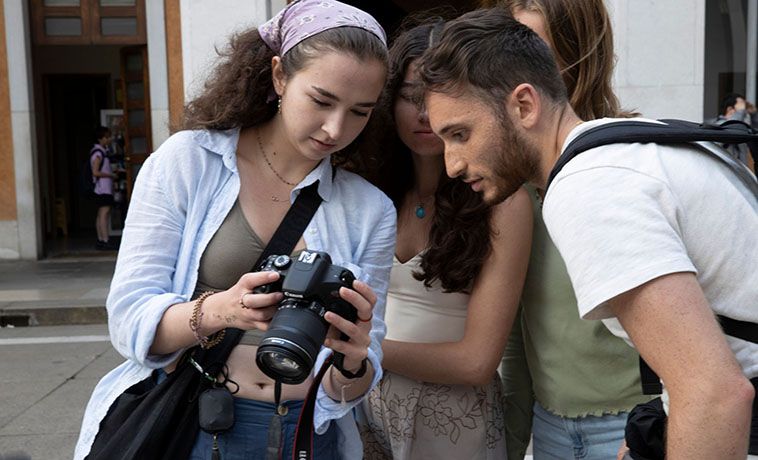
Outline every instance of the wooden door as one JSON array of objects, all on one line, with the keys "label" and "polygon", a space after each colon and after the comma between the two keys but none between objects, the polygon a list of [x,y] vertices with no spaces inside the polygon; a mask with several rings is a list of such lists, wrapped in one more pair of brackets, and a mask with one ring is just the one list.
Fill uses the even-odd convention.
[{"label": "wooden door", "polygon": [[122,48],[121,53],[121,94],[123,99],[124,121],[125,131],[124,135],[125,163],[127,179],[127,200],[130,198],[135,178],[142,164],[152,151],[148,67],[146,46]]},{"label": "wooden door", "polygon": [[39,45],[108,44],[139,45],[146,44],[146,27],[145,0],[30,0],[33,35],[34,43]]}]

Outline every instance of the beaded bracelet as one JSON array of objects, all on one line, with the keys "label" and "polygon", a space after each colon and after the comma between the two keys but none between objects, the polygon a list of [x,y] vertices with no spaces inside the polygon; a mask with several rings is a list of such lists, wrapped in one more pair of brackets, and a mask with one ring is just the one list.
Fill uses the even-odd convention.
[{"label": "beaded bracelet", "polygon": [[205,336],[200,335],[199,331],[200,329],[202,319],[204,314],[201,309],[203,303],[207,298],[216,293],[215,291],[205,291],[196,299],[192,315],[189,320],[189,326],[200,345],[204,349],[210,348],[216,345],[222,341],[225,334],[225,328],[215,334],[214,338],[210,340]]}]

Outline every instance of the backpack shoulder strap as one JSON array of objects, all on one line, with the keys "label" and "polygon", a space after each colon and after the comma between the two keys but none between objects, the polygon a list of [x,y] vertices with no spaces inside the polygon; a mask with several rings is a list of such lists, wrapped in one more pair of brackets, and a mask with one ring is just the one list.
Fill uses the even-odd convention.
[{"label": "backpack shoulder strap", "polygon": [[578,135],[566,148],[557,161],[549,176],[546,191],[555,177],[569,161],[586,150],[605,145],[621,143],[653,143],[663,144],[696,143],[699,149],[717,158],[728,165],[758,198],[758,180],[747,167],[708,142],[732,143],[730,144],[758,141],[758,133],[745,123],[727,123],[722,125],[702,124],[681,120],[659,120],[666,124],[658,124],[633,120],[621,121],[594,127]]},{"label": "backpack shoulder strap", "polygon": [[99,173],[102,169],[103,165],[106,154],[106,152],[104,148],[98,144],[94,145],[96,146],[93,146],[90,152],[89,158],[88,160],[90,164],[94,155],[99,152],[101,154],[102,158],[98,171]]}]

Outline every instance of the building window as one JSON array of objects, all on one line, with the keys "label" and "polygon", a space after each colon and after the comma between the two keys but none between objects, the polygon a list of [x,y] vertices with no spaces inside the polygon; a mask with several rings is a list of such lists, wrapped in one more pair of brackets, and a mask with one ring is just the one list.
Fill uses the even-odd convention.
[{"label": "building window", "polygon": [[32,14],[32,23],[35,45],[107,44],[136,45],[146,44],[145,0],[31,0]]}]

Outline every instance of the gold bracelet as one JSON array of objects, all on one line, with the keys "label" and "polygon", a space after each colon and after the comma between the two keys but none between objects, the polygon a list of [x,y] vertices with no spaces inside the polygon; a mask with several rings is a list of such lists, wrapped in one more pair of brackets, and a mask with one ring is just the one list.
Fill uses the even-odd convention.
[{"label": "gold bracelet", "polygon": [[200,345],[204,349],[210,348],[216,345],[222,341],[225,334],[225,328],[216,333],[214,339],[209,340],[207,336],[203,336],[199,333],[203,316],[204,314],[201,309],[203,303],[207,298],[216,293],[215,291],[204,291],[195,301],[192,315],[189,320],[189,326]]}]

